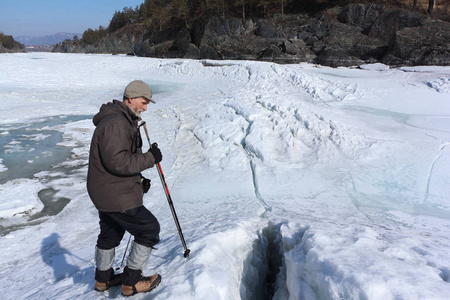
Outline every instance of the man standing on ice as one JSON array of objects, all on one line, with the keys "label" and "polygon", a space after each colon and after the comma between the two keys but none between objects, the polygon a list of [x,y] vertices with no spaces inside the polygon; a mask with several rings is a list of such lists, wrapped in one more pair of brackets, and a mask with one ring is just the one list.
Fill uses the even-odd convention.
[{"label": "man standing on ice", "polygon": [[[161,280],[161,276],[157,274],[147,277],[143,276],[142,271],[149,259],[152,249],[159,241],[160,224],[151,212],[143,206],[143,193],[147,192],[151,181],[141,176],[142,171],[153,166],[162,160],[161,152],[157,147],[153,147],[146,153],[142,153],[142,141],[139,130],[138,123],[141,112],[146,111],[148,103],[153,102],[151,88],[142,81],[136,80],[128,84],[124,92],[123,101],[114,100],[101,106],[100,111],[93,117],[93,122],[96,127],[91,142],[87,180],[87,189],[90,197],[99,212],[100,223],[100,233],[98,237],[95,254],[96,268],[95,277],[96,281],[95,290],[100,291],[105,291],[111,286],[117,286],[122,284],[122,294],[127,297],[140,292],[148,292],[157,286]],[[123,274],[114,274],[113,264],[115,257],[115,249],[120,243],[126,231],[135,237]]]}]

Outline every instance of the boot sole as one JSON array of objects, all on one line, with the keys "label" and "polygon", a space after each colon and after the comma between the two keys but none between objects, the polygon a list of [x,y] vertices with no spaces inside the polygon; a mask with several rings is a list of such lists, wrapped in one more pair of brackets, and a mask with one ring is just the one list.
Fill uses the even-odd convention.
[{"label": "boot sole", "polygon": [[158,276],[152,283],[149,289],[149,290],[144,291],[140,292],[137,292],[133,286],[133,293],[129,295],[124,294],[122,293],[123,296],[128,297],[132,296],[139,293],[146,293],[151,291],[157,287],[160,283],[162,278],[158,273]]}]

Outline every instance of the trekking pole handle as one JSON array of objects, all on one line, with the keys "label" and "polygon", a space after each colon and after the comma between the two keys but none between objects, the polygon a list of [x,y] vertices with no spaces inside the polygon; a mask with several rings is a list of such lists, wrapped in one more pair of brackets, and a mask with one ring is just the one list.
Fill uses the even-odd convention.
[{"label": "trekking pole handle", "polygon": [[150,141],[150,139],[146,124],[145,120],[144,122],[143,122],[139,125],[144,127],[144,130],[147,138],[147,140],[149,144],[150,148],[158,148],[158,144],[156,142],[152,144]]},{"label": "trekking pole handle", "polygon": [[139,125],[144,127],[144,130],[148,141],[150,145],[150,140],[146,124],[145,120],[144,122],[143,122]]}]

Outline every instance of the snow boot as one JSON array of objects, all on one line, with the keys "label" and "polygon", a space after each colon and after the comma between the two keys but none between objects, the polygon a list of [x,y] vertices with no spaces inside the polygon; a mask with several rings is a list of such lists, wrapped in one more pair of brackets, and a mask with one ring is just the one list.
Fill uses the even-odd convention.
[{"label": "snow boot", "polygon": [[138,273],[130,276],[133,277],[138,275],[140,279],[134,284],[126,285],[123,282],[122,287],[122,296],[130,296],[134,295],[138,293],[143,293],[148,292],[152,290],[158,286],[161,281],[161,275],[157,274],[151,276],[143,277],[142,275],[142,271],[138,270],[133,270],[126,267],[124,270],[124,274],[137,272]]},{"label": "snow boot", "polygon": [[114,261],[115,253],[115,248],[104,250],[96,247],[96,252],[95,256],[96,266],[95,277],[96,281],[94,289],[101,292],[108,290],[112,286],[118,286],[122,284],[122,274],[114,274],[114,270],[112,267]]},{"label": "snow boot", "polygon": [[122,277],[123,277],[122,273],[118,274],[114,274],[114,271],[111,267],[109,274],[109,279],[107,279],[104,283],[105,279],[99,279],[104,276],[101,276],[103,275],[98,276],[99,273],[107,272],[109,271],[100,271],[96,270],[96,281],[94,289],[97,291],[101,292],[105,291],[109,289],[109,287],[116,286],[120,286],[122,283]]},{"label": "snow boot", "polygon": [[147,264],[151,254],[152,248],[134,242],[129,256],[127,260],[127,266],[124,268],[122,286],[122,295],[127,296],[131,296],[137,293],[141,293],[148,292],[154,289],[161,281],[161,276],[157,274],[151,276],[145,277],[142,274],[142,270]]}]

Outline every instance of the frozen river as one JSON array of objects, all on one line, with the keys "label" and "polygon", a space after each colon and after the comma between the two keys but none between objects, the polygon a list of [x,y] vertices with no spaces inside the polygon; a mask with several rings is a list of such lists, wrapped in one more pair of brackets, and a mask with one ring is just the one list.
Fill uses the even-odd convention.
[{"label": "frozen river", "polygon": [[[415,67],[392,69],[381,64],[333,69],[307,64],[289,65],[244,61],[209,61],[158,59],[121,56],[38,53],[0,55],[0,214],[1,237],[0,292],[7,299],[90,299],[121,298],[120,289],[111,289],[105,293],[94,292],[94,248],[98,232],[98,215],[87,194],[85,184],[89,146],[94,127],[91,119],[103,103],[121,98],[125,85],[133,79],[142,79],[154,87],[156,103],[142,116],[148,125],[152,141],[158,142],[164,156],[162,165],[191,255],[187,260],[155,169],[145,171],[144,176],[152,179],[153,185],[143,201],[161,223],[161,241],[144,272],[162,274],[162,284],[149,294],[135,296],[139,299],[419,299],[447,299],[450,292],[450,105],[450,67]],[[117,267],[126,246],[125,240],[116,250]]]}]

